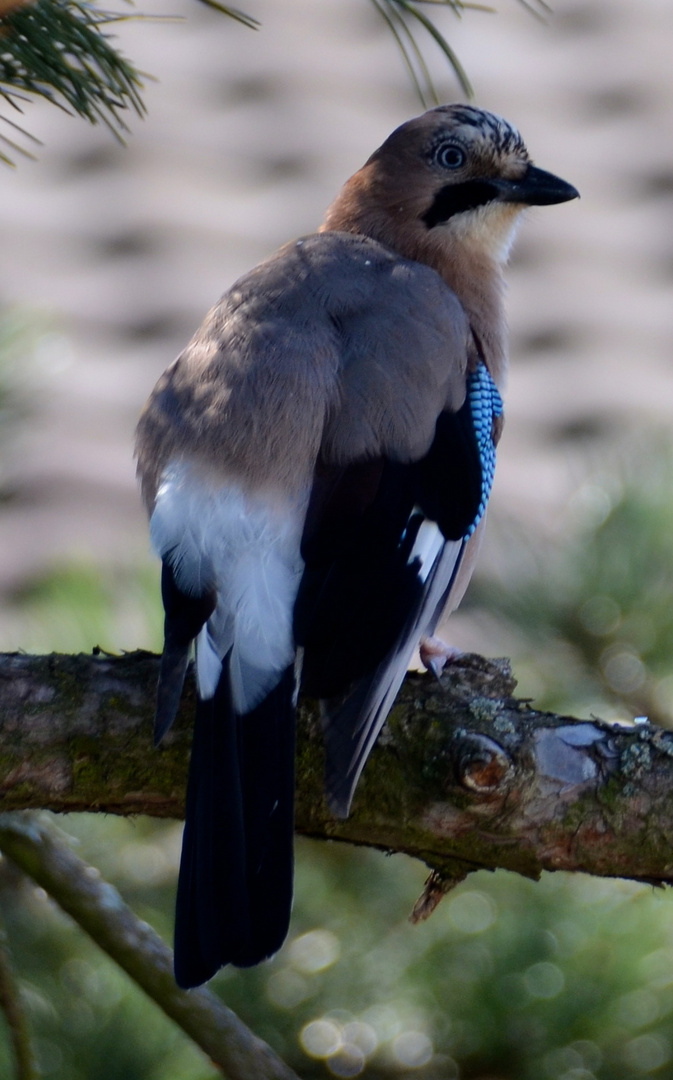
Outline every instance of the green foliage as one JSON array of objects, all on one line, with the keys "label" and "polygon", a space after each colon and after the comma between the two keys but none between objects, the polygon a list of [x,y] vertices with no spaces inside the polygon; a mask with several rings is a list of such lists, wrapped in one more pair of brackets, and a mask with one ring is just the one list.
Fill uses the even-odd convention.
[{"label": "green foliage", "polygon": [[159,593],[159,576],[157,568],[151,565],[140,567],[125,565],[101,569],[88,562],[60,564],[47,573],[16,590],[11,598],[13,612],[11,641],[0,641],[0,647],[9,650],[19,647],[30,652],[48,652],[56,649],[63,652],[90,652],[95,646],[114,652],[125,646],[150,648],[159,651],[161,647],[163,618]]},{"label": "green foliage", "polygon": [[[241,1017],[283,1054],[305,1080],[330,1076],[417,1077],[421,1080],[450,1080],[455,1077],[496,1080],[623,1080],[665,1073],[672,1060],[670,1026],[673,1012],[673,908],[667,895],[640,885],[592,880],[578,875],[547,875],[537,884],[506,873],[475,875],[446,899],[428,922],[414,928],[407,917],[425,876],[422,867],[401,856],[305,841],[298,843],[297,898],[290,939],[274,961],[251,971],[224,970],[211,985]],[[217,1075],[177,1030],[43,896],[6,872],[0,879],[0,906],[5,914],[45,1075],[56,1080],[134,1080],[206,1080]],[[82,852],[113,880],[138,912],[170,939],[179,825],[77,817],[67,819]]]},{"label": "green foliage", "polygon": [[539,705],[574,714],[593,712],[608,718],[642,715],[668,727],[673,721],[673,680],[670,675],[673,652],[673,561],[670,554],[673,531],[673,503],[671,496],[673,449],[664,434],[648,438],[623,439],[620,448],[606,447],[605,460],[576,492],[564,516],[564,528],[555,539],[540,543],[528,537],[520,526],[508,521],[493,522],[503,563],[498,579],[482,576],[468,601],[504,623],[499,636],[511,642],[515,669],[522,678],[524,692],[532,693]]},{"label": "green foliage", "polygon": [[40,342],[50,330],[47,320],[37,313],[18,309],[5,310],[0,317],[0,448],[4,448],[16,434],[19,426],[29,420],[32,412],[30,403],[34,389],[31,385],[31,360]]},{"label": "green foliage", "polygon": [[[85,0],[37,0],[37,2],[13,7],[0,21],[0,95],[14,108],[19,109],[18,101],[27,95],[42,97],[95,123],[102,121],[117,135],[128,129],[120,113],[131,107],[141,117],[145,111],[140,95],[142,84],[138,71],[109,42],[106,27],[123,20],[125,16],[96,8]],[[2,142],[21,152],[21,147],[3,135]],[[11,159],[0,151],[0,158],[11,165]]]},{"label": "green foliage", "polygon": [[[17,111],[22,112],[21,103],[38,96],[93,123],[104,122],[119,140],[128,130],[123,113],[131,109],[141,118],[146,110],[141,95],[143,84],[141,74],[110,40],[109,26],[143,16],[104,10],[85,0],[38,0],[28,3],[23,0],[6,0],[0,6],[0,96]],[[250,28],[259,26],[256,19],[218,0],[200,0],[206,5]],[[3,132],[0,141],[11,151],[32,156],[22,145]],[[22,127],[4,116],[0,120],[28,139],[33,139]],[[0,150],[0,160],[12,166],[11,155]]]}]

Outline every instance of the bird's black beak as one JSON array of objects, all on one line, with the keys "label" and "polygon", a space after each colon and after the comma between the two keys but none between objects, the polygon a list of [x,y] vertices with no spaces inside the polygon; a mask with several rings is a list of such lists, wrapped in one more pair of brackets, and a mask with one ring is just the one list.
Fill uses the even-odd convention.
[{"label": "bird's black beak", "polygon": [[508,180],[500,179],[495,182],[499,192],[498,197],[499,201],[532,205],[551,205],[565,202],[579,197],[579,193],[575,187],[558,177],[533,165],[529,165],[522,177],[517,180]]}]

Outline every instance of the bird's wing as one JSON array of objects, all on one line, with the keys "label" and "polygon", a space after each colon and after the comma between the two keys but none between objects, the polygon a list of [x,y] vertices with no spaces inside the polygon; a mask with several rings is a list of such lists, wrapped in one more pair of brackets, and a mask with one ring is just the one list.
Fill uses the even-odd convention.
[{"label": "bird's wing", "polygon": [[[483,514],[490,491],[502,403],[485,364],[455,332],[464,325],[464,313],[457,310],[453,335],[446,336],[444,362],[462,388],[462,398],[438,406],[429,394],[421,402],[430,411],[419,422],[434,433],[428,447],[411,454],[379,439],[379,454],[344,465],[326,462],[332,448],[327,442],[316,476],[301,548],[306,564],[295,610],[295,632],[304,649],[304,685],[307,692],[322,699],[327,751],[327,794],[333,811],[346,816],[357,780],[396,695],[420,637],[433,631],[444,607],[449,602],[465,552]],[[423,378],[425,358],[416,338],[390,336],[387,374],[393,385],[397,371],[405,370],[399,351],[413,352],[417,377]],[[365,335],[362,356],[357,355],[358,337],[354,327],[349,338],[349,362],[365,384],[370,378],[369,335]],[[389,409],[407,409],[410,394],[402,378],[399,398],[392,388]],[[345,393],[343,409],[357,411],[360,402],[354,393]],[[359,417],[333,420],[337,429],[360,424]],[[378,418],[379,432],[395,428],[385,413]],[[426,314],[422,307],[414,313],[421,321]],[[377,314],[369,311],[367,323]]]},{"label": "bird's wing", "polygon": [[432,268],[401,257],[367,238],[328,232],[314,238],[334,245],[340,280],[326,300],[326,309],[337,338],[339,399],[329,415],[321,443],[321,458],[328,463],[343,464],[380,457],[399,462],[415,461],[428,451],[434,437],[436,419],[443,409],[457,410],[464,402],[470,338],[469,322],[458,299]]}]

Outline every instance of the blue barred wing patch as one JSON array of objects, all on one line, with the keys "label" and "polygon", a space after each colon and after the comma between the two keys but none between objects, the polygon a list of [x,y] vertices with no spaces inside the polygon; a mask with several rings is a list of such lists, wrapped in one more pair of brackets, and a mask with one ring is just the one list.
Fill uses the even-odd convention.
[{"label": "blue barred wing patch", "polygon": [[503,403],[497,388],[485,364],[480,361],[476,369],[467,378],[467,394],[482,471],[482,483],[480,503],[474,520],[465,534],[465,539],[469,538],[474,532],[485,511],[491,491],[495,471],[496,451],[492,436],[494,419],[503,415]]}]

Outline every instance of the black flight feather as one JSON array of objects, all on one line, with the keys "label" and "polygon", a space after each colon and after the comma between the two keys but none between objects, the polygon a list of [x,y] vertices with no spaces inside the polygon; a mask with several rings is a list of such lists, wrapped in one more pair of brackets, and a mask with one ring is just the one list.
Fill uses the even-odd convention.
[{"label": "black flight feather", "polygon": [[[483,492],[482,466],[469,400],[456,412],[440,413],[430,449],[419,461],[406,464],[382,459],[329,470],[323,463],[317,471],[302,546],[306,566],[295,609],[295,634],[304,651],[302,684],[306,694],[322,698],[326,746],[326,790],[331,809],[340,817],[346,817],[359,775],[398,690],[421,635],[433,633],[460,565],[468,532],[479,515]],[[412,554],[420,527],[425,520],[436,523],[445,541],[437,550],[430,566]]]},{"label": "black flight feather", "polygon": [[353,682],[375,669],[394,646],[427,590],[417,562],[409,560],[420,525],[426,519],[437,523],[446,540],[461,540],[476,517],[482,493],[482,471],[467,400],[457,413],[441,413],[430,450],[419,462],[405,464],[382,459],[329,468],[322,463],[317,469],[302,544],[305,569],[295,607],[295,637],[304,650],[301,686],[310,697],[331,698],[346,692]]},{"label": "black flight feather", "polygon": [[288,667],[277,686],[258,707],[242,717],[236,714],[231,703],[227,657],[215,697],[198,703],[188,782],[185,822],[176,907],[175,944],[175,973],[178,984],[187,989],[210,979],[227,962],[242,967],[253,966],[278,951],[287,933],[292,905],[294,766],[294,671]]}]

